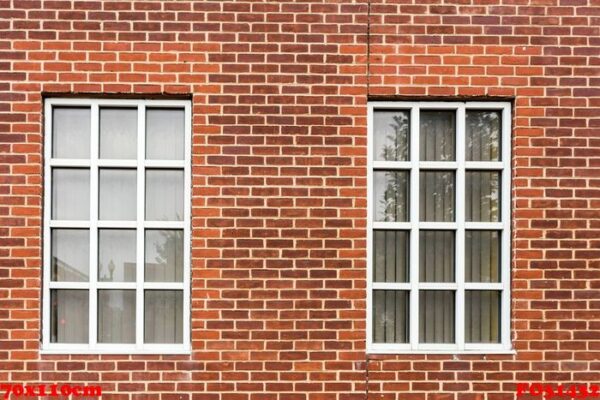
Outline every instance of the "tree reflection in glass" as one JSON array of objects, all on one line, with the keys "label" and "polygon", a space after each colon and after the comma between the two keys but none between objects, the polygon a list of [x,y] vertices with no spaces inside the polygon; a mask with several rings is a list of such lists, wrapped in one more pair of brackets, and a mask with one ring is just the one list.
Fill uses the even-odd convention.
[{"label": "tree reflection in glass", "polygon": [[387,111],[383,110],[374,112],[374,131],[375,161],[405,161],[409,160],[409,111],[405,110],[401,110]]},{"label": "tree reflection in glass", "polygon": [[466,161],[500,161],[501,112],[488,110],[484,111],[476,110],[470,110],[466,112]]},{"label": "tree reflection in glass", "polygon": [[409,181],[408,172],[402,171],[376,171],[374,174],[375,214],[375,221],[397,222],[407,221],[408,213],[408,179]]},{"label": "tree reflection in glass", "polygon": [[500,173],[493,171],[466,171],[466,190],[465,213],[466,221],[485,222],[498,222],[500,219]]},{"label": "tree reflection in glass", "polygon": [[420,161],[451,161],[455,160],[456,123],[455,111],[451,110],[428,110],[420,112],[420,140],[419,144],[420,150]]}]

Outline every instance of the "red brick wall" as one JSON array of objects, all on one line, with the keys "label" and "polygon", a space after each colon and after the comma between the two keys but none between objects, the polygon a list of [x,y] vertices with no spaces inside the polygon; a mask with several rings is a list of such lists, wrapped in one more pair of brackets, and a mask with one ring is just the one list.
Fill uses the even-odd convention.
[{"label": "red brick wall", "polygon": [[[584,382],[600,381],[600,127],[600,2],[596,0],[527,0],[453,1],[442,4],[390,0],[354,1],[186,1],[156,2],[0,0],[0,342],[1,382],[76,382],[102,385],[107,398],[156,398],[258,400],[368,399],[513,399],[515,381]],[[42,150],[42,94],[193,95],[192,356],[40,356],[40,329]],[[366,103],[368,98],[514,98],[513,161],[513,320],[514,356],[365,356]]]}]

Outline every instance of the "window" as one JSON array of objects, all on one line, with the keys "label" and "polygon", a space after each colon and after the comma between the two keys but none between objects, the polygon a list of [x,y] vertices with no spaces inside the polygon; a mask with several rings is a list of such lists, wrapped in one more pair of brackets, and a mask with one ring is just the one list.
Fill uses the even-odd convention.
[{"label": "window", "polygon": [[44,283],[43,290],[43,352],[51,353],[189,353],[190,253],[190,174],[191,106],[187,101],[68,99],[53,98],[45,101]]},{"label": "window", "polygon": [[434,352],[504,352],[510,350],[510,107],[508,103],[460,102],[376,102],[369,103],[368,206],[368,291],[367,346],[370,353]]}]

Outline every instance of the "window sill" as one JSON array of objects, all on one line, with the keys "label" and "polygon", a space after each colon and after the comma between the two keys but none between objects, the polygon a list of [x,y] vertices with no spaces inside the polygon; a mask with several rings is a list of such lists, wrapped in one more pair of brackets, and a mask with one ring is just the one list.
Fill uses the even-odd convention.
[{"label": "window sill", "polygon": [[387,346],[373,346],[367,348],[366,353],[372,355],[485,355],[516,355],[516,349],[500,347],[496,346],[487,348],[469,349],[464,349],[460,350],[455,348],[432,348],[428,349],[426,348],[418,349],[402,348]]},{"label": "window sill", "polygon": [[138,348],[130,346],[117,345],[113,346],[105,346],[92,348],[88,346],[67,345],[53,346],[48,345],[43,347],[39,350],[41,355],[123,355],[191,355],[191,347],[178,345],[176,346],[165,346],[161,345],[155,346],[149,346],[142,348]]}]

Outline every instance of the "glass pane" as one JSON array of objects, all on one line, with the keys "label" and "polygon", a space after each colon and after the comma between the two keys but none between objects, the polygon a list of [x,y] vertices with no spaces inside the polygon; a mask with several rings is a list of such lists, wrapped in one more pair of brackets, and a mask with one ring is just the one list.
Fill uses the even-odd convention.
[{"label": "glass pane", "polygon": [[376,343],[407,343],[409,336],[409,291],[380,290],[374,290],[373,295],[374,312],[373,313],[373,341]]},{"label": "glass pane", "polygon": [[57,158],[87,159],[90,155],[90,131],[91,127],[90,116],[90,108],[54,107],[53,110],[52,157]]},{"label": "glass pane", "polygon": [[419,264],[419,278],[421,282],[454,282],[455,278],[454,269],[455,261],[455,252],[454,231],[445,231],[423,230],[419,234],[419,247],[420,251]]},{"label": "glass pane", "polygon": [[501,116],[501,111],[482,111],[472,110],[466,112],[466,161],[500,161]]},{"label": "glass pane", "polygon": [[145,343],[183,343],[183,292],[175,290],[147,290],[145,293],[145,304],[144,311],[145,315],[144,328],[144,339]]},{"label": "glass pane", "polygon": [[374,267],[374,282],[408,282],[408,267],[409,263],[408,259],[409,249],[409,233],[405,231],[375,230],[373,234],[374,247],[373,251]]},{"label": "glass pane", "polygon": [[136,231],[132,229],[100,229],[98,234],[99,236],[98,253],[99,257],[98,262],[98,281],[125,282],[133,282],[136,278]]},{"label": "glass pane", "polygon": [[407,221],[408,214],[409,184],[408,186],[409,177],[408,172],[402,171],[395,172],[391,171],[375,171],[374,176],[375,214],[375,221],[383,221],[394,222]]},{"label": "glass pane", "polygon": [[374,145],[375,150],[374,159],[386,161],[404,161],[409,160],[409,111],[376,111],[374,114]]},{"label": "glass pane", "polygon": [[99,112],[100,114],[100,157],[108,159],[135,159],[137,154],[137,109],[117,108],[101,108]]},{"label": "glass pane", "polygon": [[135,343],[136,311],[136,295],[135,290],[98,290],[98,343]]},{"label": "glass pane", "polygon": [[498,231],[479,231],[467,230],[465,233],[465,282],[500,282],[500,236]]},{"label": "glass pane", "polygon": [[88,220],[90,212],[90,174],[88,169],[53,168],[52,173],[52,218],[56,220]]},{"label": "glass pane", "polygon": [[467,343],[500,343],[500,319],[501,295],[500,291],[474,290],[467,290],[465,293],[465,339]]},{"label": "glass pane", "polygon": [[157,159],[182,160],[184,157],[184,109],[148,109],[146,113],[146,159]]},{"label": "glass pane", "polygon": [[66,281],[70,282],[89,281],[89,249],[90,245],[89,230],[85,229],[52,229],[51,238],[51,277],[52,281]]},{"label": "glass pane", "polygon": [[183,282],[183,231],[179,230],[146,230],[145,235],[145,280],[148,282]]},{"label": "glass pane", "polygon": [[455,131],[456,127],[455,116],[455,111],[438,111],[429,110],[420,112],[420,161],[450,161],[455,160]]},{"label": "glass pane", "polygon": [[102,220],[136,220],[137,209],[136,202],[136,193],[137,187],[136,174],[136,170],[132,169],[100,169],[99,174],[99,218]]},{"label": "glass pane", "polygon": [[50,297],[51,306],[50,341],[53,343],[89,343],[89,333],[88,329],[89,321],[89,298],[87,290],[50,290]]},{"label": "glass pane", "polygon": [[422,343],[454,343],[455,306],[454,291],[448,290],[423,290],[419,292],[419,308],[420,312],[419,319],[419,341]]},{"label": "glass pane", "polygon": [[420,171],[420,221],[451,222],[455,221],[455,177],[453,171]]},{"label": "glass pane", "polygon": [[466,221],[498,222],[500,219],[500,172],[474,171],[467,171],[465,178],[466,192],[465,209]]},{"label": "glass pane", "polygon": [[182,170],[146,170],[146,220],[162,220],[179,221],[183,220],[183,186],[184,174]]}]

